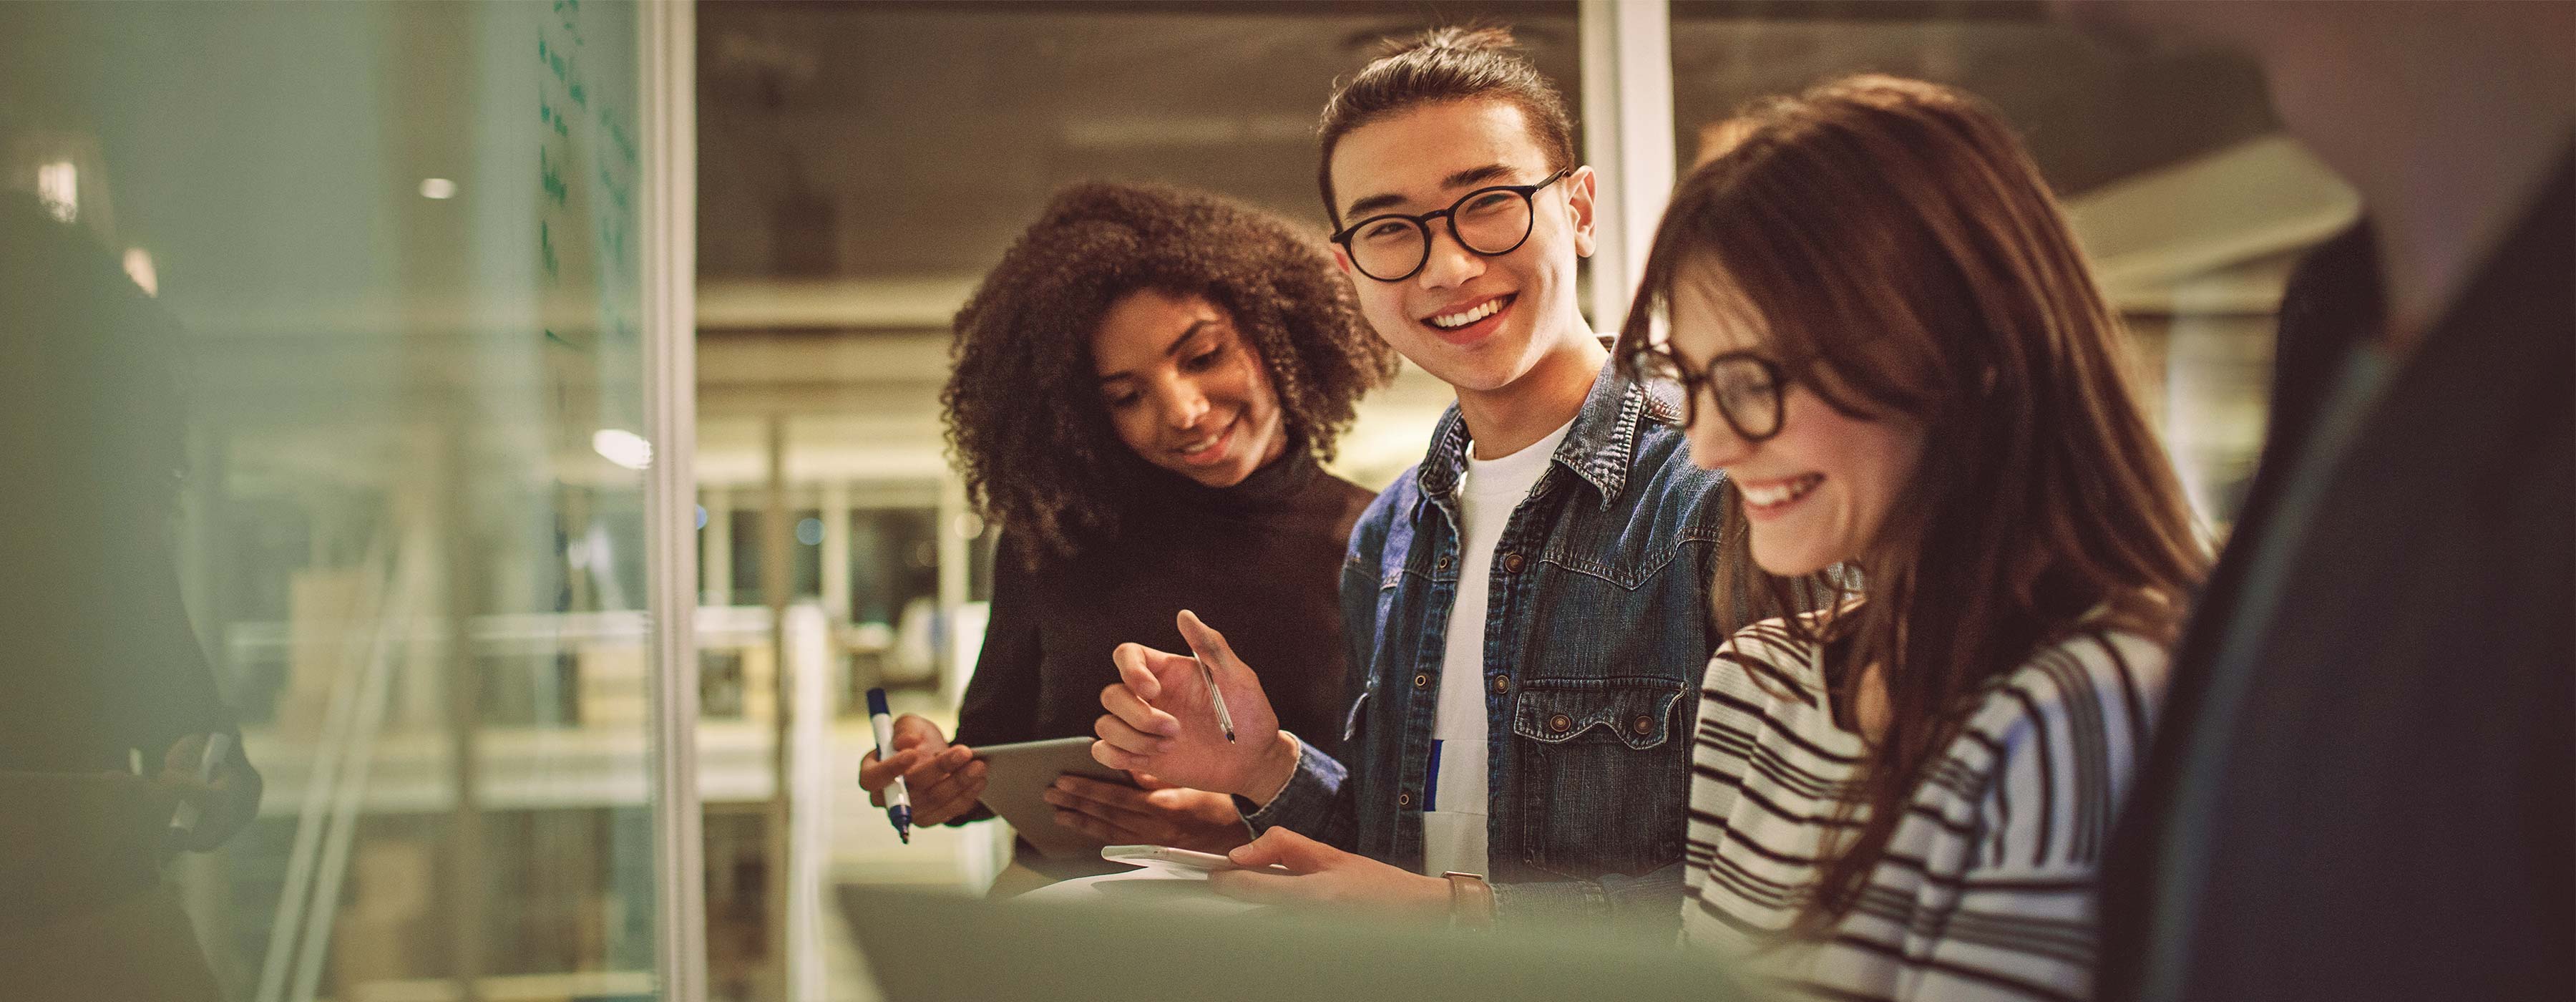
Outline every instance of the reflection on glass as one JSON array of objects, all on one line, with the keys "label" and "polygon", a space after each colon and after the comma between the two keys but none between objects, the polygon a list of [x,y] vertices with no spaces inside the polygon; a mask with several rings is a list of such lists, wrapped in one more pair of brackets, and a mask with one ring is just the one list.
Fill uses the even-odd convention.
[{"label": "reflection on glass", "polygon": [[1888,72],[1960,86],[1988,100],[2018,129],[2061,200],[2111,300],[2132,329],[2133,373],[2197,511],[2220,534],[2232,521],[2264,427],[2270,346],[2285,262],[2351,220],[2355,210],[2349,191],[2303,153],[2278,140],[2259,74],[2249,61],[2213,50],[2117,48],[2018,5],[1970,5],[1857,17],[1847,4],[1748,12],[1734,5],[1677,5],[1673,25],[1675,127],[1683,170],[1722,151],[1738,138],[1729,119],[1745,102],[1846,72]]},{"label": "reflection on glass", "polygon": [[[636,15],[631,4],[11,4],[0,13],[0,186],[61,236],[83,241],[129,311],[148,303],[166,327],[141,329],[94,302],[60,315],[154,336],[159,344],[64,386],[61,415],[0,411],[11,466],[48,455],[67,465],[51,507],[11,506],[13,583],[0,603],[23,612],[54,595],[53,620],[97,635],[50,654],[14,628],[1,658],[143,674],[85,713],[127,727],[154,705],[192,706],[183,732],[239,730],[241,760],[267,780],[221,848],[135,869],[170,921],[118,935],[196,958],[201,983],[131,993],[146,998],[653,997],[655,957],[641,470],[652,462],[640,395]],[[147,483],[101,480],[164,433],[167,455]],[[30,575],[29,546],[52,538],[61,573]],[[0,749],[0,774],[52,766],[16,749]],[[10,997],[53,998],[43,982],[12,982]],[[67,998],[129,997],[93,982]],[[168,600],[143,585],[157,560]],[[206,685],[187,689],[185,666],[202,663]],[[151,519],[126,503],[168,497]]]}]

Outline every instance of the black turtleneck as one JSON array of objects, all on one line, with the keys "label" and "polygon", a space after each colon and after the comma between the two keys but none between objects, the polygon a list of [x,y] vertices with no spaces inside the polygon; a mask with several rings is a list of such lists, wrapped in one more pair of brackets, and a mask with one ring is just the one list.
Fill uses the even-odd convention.
[{"label": "black turtleneck", "polygon": [[1120,679],[1109,655],[1118,644],[1133,641],[1166,651],[1187,652],[1175,618],[1186,607],[1226,636],[1230,645],[1258,675],[1283,727],[1327,753],[1338,753],[1344,704],[1345,648],[1336,592],[1350,528],[1373,497],[1370,491],[1322,472],[1309,456],[1293,452],[1230,488],[1209,488],[1158,470],[1147,500],[1121,533],[1067,558],[1043,560],[1033,573],[1022,562],[1024,541],[1004,532],[996,565],[990,621],[979,660],[961,708],[957,742],[978,745],[1092,735],[1102,689]]}]

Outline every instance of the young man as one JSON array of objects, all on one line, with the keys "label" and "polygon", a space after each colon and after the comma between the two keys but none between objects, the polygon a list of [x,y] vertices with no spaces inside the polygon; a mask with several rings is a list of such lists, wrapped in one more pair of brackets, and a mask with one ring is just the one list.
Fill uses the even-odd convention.
[{"label": "young man", "polygon": [[2102,997],[2115,1000],[2328,999],[2568,999],[2576,990],[2566,947],[2575,934],[2576,649],[2567,619],[2576,602],[2576,301],[2570,293],[2576,242],[2576,6],[2565,4],[2126,4],[2076,5],[2079,16],[2216,37],[2261,61],[2282,123],[2361,191],[2369,223],[2321,247],[2302,265],[2283,302],[2269,438],[2244,514],[2176,652],[2166,718],[2104,868]]},{"label": "young man", "polygon": [[[1594,247],[1594,172],[1577,164],[1563,98],[1495,31],[1436,30],[1370,65],[1337,92],[1323,115],[1321,188],[1336,228],[1336,255],[1379,335],[1458,392],[1422,463],[1381,494],[1355,527],[1341,587],[1354,693],[1339,762],[1278,729],[1253,669],[1208,624],[1180,615],[1195,658],[1125,644],[1114,654],[1125,682],[1105,690],[1095,755],[1104,763],[1235,795],[1261,838],[1234,853],[1243,864],[1282,863],[1298,875],[1219,874],[1218,890],[1248,899],[1346,904],[1471,924],[1539,918],[1677,921],[1691,726],[1706,660],[1738,616],[1714,623],[1708,594],[1728,485],[1689,463],[1674,407],[1619,376],[1577,307],[1577,261]],[[1212,670],[1234,729],[1223,734],[1199,670]]]}]

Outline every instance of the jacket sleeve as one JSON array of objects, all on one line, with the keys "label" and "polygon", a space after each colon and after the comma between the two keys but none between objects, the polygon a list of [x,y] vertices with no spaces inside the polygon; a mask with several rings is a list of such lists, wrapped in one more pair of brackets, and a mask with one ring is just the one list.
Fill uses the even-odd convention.
[{"label": "jacket sleeve", "polygon": [[1297,765],[1285,787],[1265,806],[1257,808],[1246,798],[1236,797],[1236,805],[1255,834],[1274,827],[1283,827],[1349,852],[1354,847],[1356,830],[1353,791],[1346,770],[1339,761],[1301,741]]}]

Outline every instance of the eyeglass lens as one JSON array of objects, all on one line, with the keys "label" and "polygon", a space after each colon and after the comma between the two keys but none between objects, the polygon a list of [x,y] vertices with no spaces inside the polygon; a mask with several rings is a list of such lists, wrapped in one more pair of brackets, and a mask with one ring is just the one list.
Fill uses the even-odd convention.
[{"label": "eyeglass lens", "polygon": [[[1452,207],[1447,218],[1457,240],[1469,250],[1482,255],[1497,255],[1516,249],[1528,236],[1534,219],[1530,195],[1514,190],[1487,189],[1472,192]],[[1386,216],[1364,223],[1351,236],[1348,246],[1354,265],[1366,276],[1392,282],[1409,276],[1428,261],[1431,233],[1423,220],[1400,216]]]},{"label": "eyeglass lens", "polygon": [[1777,434],[1782,422],[1782,386],[1763,362],[1748,356],[1733,356],[1716,361],[1705,374],[1688,374],[1668,349],[1658,348],[1640,351],[1631,358],[1638,377],[1652,381],[1672,381],[1685,389],[1685,423],[1695,423],[1700,417],[1700,399],[1703,393],[1713,400],[1736,433],[1757,440]]},{"label": "eyeglass lens", "polygon": [[1767,366],[1755,358],[1736,356],[1719,362],[1711,367],[1705,378],[1710,395],[1739,432],[1748,438],[1761,439],[1777,433],[1781,420],[1781,388]]}]

